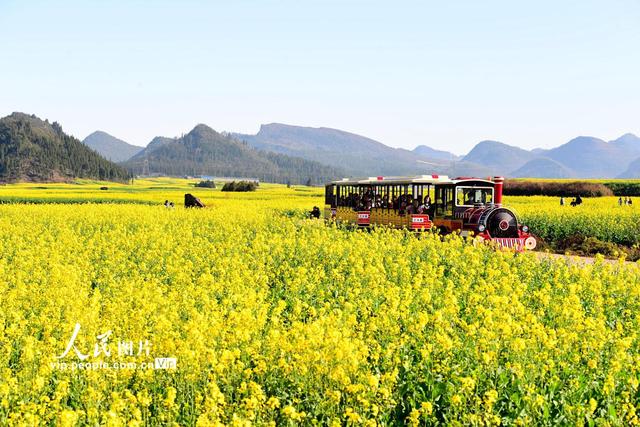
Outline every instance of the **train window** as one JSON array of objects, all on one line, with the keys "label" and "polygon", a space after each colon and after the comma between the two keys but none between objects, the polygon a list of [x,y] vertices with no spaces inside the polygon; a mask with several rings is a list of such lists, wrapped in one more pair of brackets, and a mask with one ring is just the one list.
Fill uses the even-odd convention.
[{"label": "train window", "polygon": [[336,207],[336,196],[335,198],[336,185],[334,184],[330,184],[325,186],[325,205],[329,205],[332,207]]},{"label": "train window", "polygon": [[453,206],[454,202],[453,197],[453,187],[449,186],[438,186],[436,189],[436,216],[453,216]]},{"label": "train window", "polygon": [[487,187],[456,187],[456,206],[467,206],[471,207],[477,204],[488,204],[493,202],[493,188]]}]

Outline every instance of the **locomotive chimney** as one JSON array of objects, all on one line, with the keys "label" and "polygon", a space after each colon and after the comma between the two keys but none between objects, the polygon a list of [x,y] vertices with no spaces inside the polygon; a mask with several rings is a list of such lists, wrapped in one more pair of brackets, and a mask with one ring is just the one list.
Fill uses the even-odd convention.
[{"label": "locomotive chimney", "polygon": [[505,177],[497,176],[493,178],[494,184],[494,201],[495,205],[500,205],[502,204],[502,200],[503,186],[504,178]]}]

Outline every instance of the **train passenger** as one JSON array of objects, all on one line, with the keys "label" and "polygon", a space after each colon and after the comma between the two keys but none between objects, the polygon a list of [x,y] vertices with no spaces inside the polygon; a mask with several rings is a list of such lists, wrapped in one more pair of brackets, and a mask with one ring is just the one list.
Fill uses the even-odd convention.
[{"label": "train passenger", "polygon": [[414,207],[413,203],[408,203],[406,207],[406,213],[410,215],[415,213],[414,208]]},{"label": "train passenger", "polygon": [[426,202],[422,201],[417,208],[417,213],[420,214],[424,214],[428,208],[425,203]]},{"label": "train passenger", "polygon": [[405,197],[403,196],[402,195],[398,202],[399,204],[399,208],[398,210],[400,215],[404,215],[406,211],[407,206],[407,202]]}]

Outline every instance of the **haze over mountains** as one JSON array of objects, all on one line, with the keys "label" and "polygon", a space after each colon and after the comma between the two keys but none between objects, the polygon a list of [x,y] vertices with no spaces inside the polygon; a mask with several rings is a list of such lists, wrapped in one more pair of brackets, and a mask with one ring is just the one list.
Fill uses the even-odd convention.
[{"label": "haze over mountains", "polygon": [[[467,155],[463,156],[421,145],[412,150],[393,148],[367,137],[331,128],[312,128],[273,123],[261,126],[257,134],[229,134],[234,138],[243,142],[259,151],[283,154],[316,162],[342,171],[345,176],[407,175],[429,173],[476,176],[501,175],[509,177],[555,178],[593,178],[640,177],[640,165],[633,160],[640,159],[640,138],[632,134],[626,134],[615,140],[608,142],[594,137],[580,136],[556,148],[527,150],[500,142],[488,140],[479,142]],[[170,142],[170,138],[157,137],[150,143],[149,147]]]},{"label": "haze over mountains", "polygon": [[103,131],[95,131],[84,139],[83,142],[88,146],[102,155],[109,160],[116,162],[121,162],[129,159],[145,148],[129,144]]},{"label": "haze over mountains", "polygon": [[258,178],[263,181],[285,183],[302,183],[321,184],[344,174],[342,170],[312,161],[279,153],[257,150],[227,134],[219,133],[205,125],[201,124],[180,138],[156,138],[144,149],[122,164],[135,174],[151,173],[178,176],[182,175],[199,176],[204,175],[213,176]]},{"label": "haze over mountains", "polygon": [[[420,145],[413,150],[394,148],[369,138],[335,129],[302,127],[275,123],[263,125],[256,135],[221,133],[201,124],[180,138],[156,137],[144,148],[131,145],[102,131],[91,133],[82,143],[64,133],[59,125],[22,113],[15,113],[0,120],[0,181],[27,180],[63,180],[75,177],[122,180],[130,174],[159,174],[179,176],[213,175],[257,178],[265,181],[318,184],[343,177],[351,177],[429,174],[434,173],[455,176],[478,176],[501,175],[510,177],[569,178],[640,178],[640,138],[630,133],[608,142],[594,137],[580,136],[556,148],[527,150],[500,142],[487,140],[479,143],[466,155],[462,156]],[[112,159],[122,166],[117,166],[106,159]]]}]

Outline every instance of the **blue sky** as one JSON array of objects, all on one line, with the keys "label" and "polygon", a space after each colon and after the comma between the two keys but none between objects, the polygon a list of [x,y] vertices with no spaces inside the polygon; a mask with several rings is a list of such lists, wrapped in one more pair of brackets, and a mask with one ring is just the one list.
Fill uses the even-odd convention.
[{"label": "blue sky", "polygon": [[196,123],[205,123],[218,130],[257,133],[260,124],[273,122],[338,128],[368,136],[392,146],[410,148],[423,144],[464,154],[480,140],[493,139],[527,148],[557,146],[578,135],[590,135],[609,140],[629,131],[640,135],[640,4],[637,0],[516,2],[510,1],[230,1],[24,1],[0,0],[0,116],[19,110],[60,122],[65,130],[81,139],[98,128],[137,145],[146,145],[155,135],[174,136],[190,130]]}]

